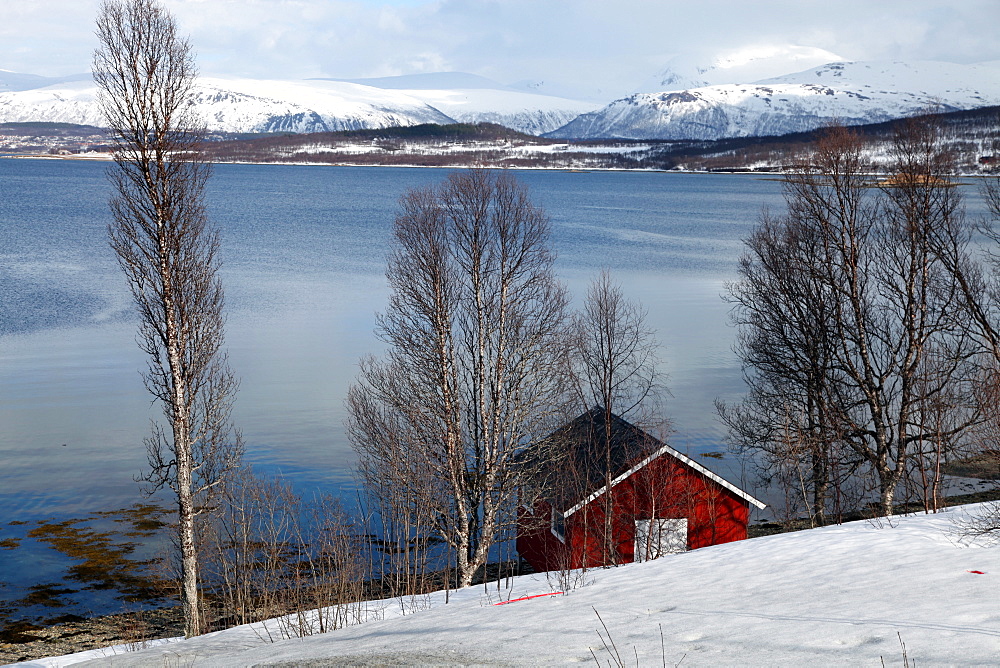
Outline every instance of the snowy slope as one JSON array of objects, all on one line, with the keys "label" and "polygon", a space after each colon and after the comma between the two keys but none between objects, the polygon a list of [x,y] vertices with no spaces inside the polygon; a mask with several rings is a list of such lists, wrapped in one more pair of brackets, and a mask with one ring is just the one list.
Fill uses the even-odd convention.
[{"label": "snowy slope", "polygon": [[20,91],[0,92],[0,122],[26,122],[31,121],[60,122],[102,126],[104,122],[95,102],[96,89],[92,82],[81,82],[63,83]]},{"label": "snowy slope", "polygon": [[[200,80],[195,100],[199,112],[210,130],[234,132],[310,132],[452,122],[450,118],[420,101],[397,91],[389,91],[343,82],[296,82],[249,80],[229,80],[205,78]],[[96,88],[90,81],[48,86],[26,91],[0,93],[0,122],[33,121],[53,121],[103,126],[102,118],[96,104]]]},{"label": "snowy slope", "polygon": [[847,125],[879,122],[936,109],[946,111],[1000,104],[1000,62],[965,65],[932,62],[910,63],[877,63],[856,62],[829,64],[792,75],[769,79],[752,84],[723,84],[683,90],[636,94],[613,102],[599,111],[582,116],[549,135],[556,138],[715,139],[726,137],[774,135],[814,129],[836,121]]},{"label": "snowy slope", "polygon": [[594,110],[597,104],[514,91],[476,88],[470,89],[427,90],[410,90],[402,91],[437,109],[459,122],[471,123],[488,122],[499,124],[527,134],[540,135],[563,126],[581,114]]},{"label": "snowy slope", "polygon": [[599,105],[593,103],[515,89],[481,76],[458,72],[440,72],[412,75],[350,80],[355,83],[387,90],[398,90],[435,108],[458,122],[470,123],[487,122],[496,123],[529,134],[539,135],[559,128],[583,113],[595,110]]},{"label": "snowy slope", "polygon": [[400,91],[389,91],[351,83],[326,81],[305,81],[297,82],[254,80],[227,80],[202,78],[198,101],[199,111],[210,128],[238,132],[317,132],[413,125],[423,123],[451,123],[451,118],[423,102]]},{"label": "snowy slope", "polygon": [[398,602],[373,603],[367,612],[373,620],[323,635],[266,643],[267,628],[241,627],[127,654],[103,650],[29,663],[36,666],[59,666],[90,659],[94,665],[127,666],[197,665],[240,666],[286,662],[290,665],[329,665],[350,660],[352,665],[413,664],[556,665],[593,662],[592,650],[603,665],[611,660],[598,635],[602,618],[625,664],[703,666],[736,665],[881,665],[902,665],[901,637],[909,660],[916,665],[995,665],[1000,652],[1000,618],[996,609],[1000,572],[1000,546],[962,538],[957,529],[977,505],[936,514],[897,518],[877,524],[861,522],[722,545],[670,556],[655,561],[587,572],[581,585],[562,595],[547,596],[496,606],[497,601],[550,592],[559,584],[540,575],[516,578],[511,589],[473,587],[453,593],[447,606],[441,593],[418,599],[405,617]]},{"label": "snowy slope", "polygon": [[816,84],[849,88],[871,95],[890,96],[904,91],[930,99],[937,98],[962,104],[976,104],[983,107],[986,99],[995,100],[1000,91],[1000,61],[963,65],[931,61],[912,62],[843,62],[831,63],[792,74],[757,81],[758,84]]},{"label": "snowy slope", "polygon": [[[323,80],[288,81],[201,79],[195,102],[210,130],[232,132],[314,132],[415,125],[421,123],[496,122],[523,132],[539,134],[562,126],[581,113],[595,108],[592,104],[489,86],[489,80],[476,81],[466,77],[440,77],[423,80],[405,76],[406,81],[370,80],[371,85],[345,81]],[[62,82],[54,84],[43,78],[9,74],[8,78],[0,77],[0,84],[12,89],[0,93],[0,122],[46,121],[102,125],[102,119],[95,103],[96,87],[89,81]],[[471,87],[455,89],[439,87],[449,82]],[[399,90],[399,84],[419,86],[410,90]],[[421,88],[420,83],[433,84],[438,88]]]}]

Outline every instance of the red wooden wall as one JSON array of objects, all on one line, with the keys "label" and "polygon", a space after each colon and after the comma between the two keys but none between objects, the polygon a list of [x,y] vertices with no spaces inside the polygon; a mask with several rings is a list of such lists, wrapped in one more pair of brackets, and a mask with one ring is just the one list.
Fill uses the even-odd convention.
[{"label": "red wooden wall", "polygon": [[523,510],[517,544],[518,553],[537,571],[600,566],[615,563],[626,563],[634,561],[635,521],[642,519],[688,519],[688,549],[746,539],[750,505],[745,500],[666,453],[614,487],[611,492],[610,551],[604,548],[606,495],[599,496],[565,520],[565,544],[550,532],[551,508],[542,502],[531,512]]}]

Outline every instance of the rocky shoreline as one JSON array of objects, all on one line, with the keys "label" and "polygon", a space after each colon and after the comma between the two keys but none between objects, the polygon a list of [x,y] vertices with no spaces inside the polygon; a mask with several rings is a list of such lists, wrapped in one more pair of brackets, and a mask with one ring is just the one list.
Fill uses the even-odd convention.
[{"label": "rocky shoreline", "polygon": [[14,624],[7,627],[0,641],[0,664],[6,664],[68,654],[117,645],[126,645],[126,649],[141,649],[148,641],[183,635],[183,617],[180,607],[173,607],[66,621],[49,626],[38,626],[27,623]]}]

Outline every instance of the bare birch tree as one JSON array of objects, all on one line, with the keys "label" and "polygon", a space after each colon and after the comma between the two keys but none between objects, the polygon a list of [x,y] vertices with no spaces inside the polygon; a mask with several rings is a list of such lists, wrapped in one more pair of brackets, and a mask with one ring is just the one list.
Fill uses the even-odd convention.
[{"label": "bare birch tree", "polygon": [[727,297],[734,307],[732,317],[739,330],[735,349],[743,364],[748,391],[744,401],[732,406],[718,405],[720,416],[729,429],[731,442],[741,454],[751,454],[763,484],[779,484],[788,491],[786,502],[790,512],[807,509],[812,525],[825,525],[827,509],[833,495],[834,507],[838,507],[838,424],[835,404],[831,405],[830,385],[836,376],[833,355],[832,324],[834,295],[812,266],[816,257],[822,257],[823,239],[815,230],[791,216],[779,219],[765,214],[756,230],[745,240],[746,251],[739,264],[741,280],[729,285]]},{"label": "bare birch tree", "polygon": [[204,189],[210,166],[198,157],[203,127],[190,106],[196,73],[190,44],[178,34],[175,19],[154,0],[106,0],[99,11],[96,30],[100,45],[94,54],[93,73],[100,92],[100,103],[114,142],[114,166],[108,174],[115,190],[110,202],[113,222],[109,226],[110,243],[127,278],[140,318],[138,343],[150,359],[144,377],[146,388],[163,407],[167,427],[154,422],[152,435],[146,441],[151,471],[143,477],[153,491],[167,485],[177,496],[185,634],[195,636],[203,631],[198,598],[198,555],[195,516],[209,507],[212,495],[239,461],[243,445],[229,418],[237,386],[224,350],[223,290],[219,277],[219,233],[208,224],[204,204]]},{"label": "bare birch tree", "polygon": [[511,175],[482,170],[453,174],[439,187],[408,192],[403,198],[394,228],[395,242],[386,273],[392,292],[388,309],[379,319],[378,334],[390,347],[384,360],[363,360],[359,379],[348,394],[349,430],[365,485],[381,494],[397,494],[431,515],[433,528],[455,557],[459,586],[467,586],[487,561],[492,544],[515,528],[515,503],[538,479],[538,470],[550,462],[523,462],[517,457],[525,446],[548,434],[561,417],[565,390],[563,367],[566,293],[554,278],[548,219]]},{"label": "bare birch tree", "polygon": [[[589,415],[601,410],[604,418],[594,427],[596,440],[604,454],[605,485],[609,485],[614,474],[612,462],[612,444],[613,416],[625,418],[647,430],[657,427],[664,431],[667,426],[660,413],[664,391],[663,378],[658,365],[658,344],[653,331],[646,323],[646,313],[640,305],[626,298],[621,288],[605,269],[591,284],[581,311],[574,316],[571,328],[571,351],[574,387],[582,409]],[[612,495],[606,494],[604,499],[602,541],[603,563],[612,563],[619,554],[614,542],[612,526],[614,516]],[[574,467],[568,465],[563,471],[571,474]]]},{"label": "bare birch tree", "polygon": [[[792,423],[797,431],[821,440],[803,451],[812,453],[815,466],[835,448],[851,469],[873,475],[881,513],[891,514],[898,489],[906,480],[913,458],[943,447],[954,448],[979,419],[974,387],[984,368],[984,350],[968,325],[975,297],[963,287],[975,274],[968,252],[969,230],[964,224],[958,191],[945,181],[951,167],[932,126],[915,124],[903,127],[894,140],[892,174],[880,184],[871,183],[860,140],[846,129],[835,129],[818,145],[812,169],[786,180],[787,215],[751,238],[752,254],[743,267],[744,280],[730,288],[743,334],[740,350],[749,369],[752,390],[743,411],[729,414],[738,438],[757,448],[781,447],[776,437]],[[760,247],[769,233],[776,238],[776,261],[768,262]],[[824,485],[822,471],[814,468],[814,492]],[[825,495],[816,493],[814,514]],[[800,248],[802,239],[809,240],[807,253]]]},{"label": "bare birch tree", "polygon": [[[979,402],[984,418],[977,431],[977,448],[989,474],[997,475],[1000,470],[1000,417],[996,408],[1000,403],[1000,249],[1000,174],[994,166],[981,184],[981,193],[987,206],[987,216],[980,223],[979,227],[984,236],[994,243],[986,249],[986,265],[992,270],[989,278],[984,277],[979,281],[971,281],[965,287],[968,294],[981,297],[980,307],[972,312],[972,320],[994,359],[994,367],[983,374],[979,388]],[[963,528],[969,535],[984,535],[996,540],[1000,535],[1000,502],[992,502],[983,506],[977,514],[968,520]]]}]

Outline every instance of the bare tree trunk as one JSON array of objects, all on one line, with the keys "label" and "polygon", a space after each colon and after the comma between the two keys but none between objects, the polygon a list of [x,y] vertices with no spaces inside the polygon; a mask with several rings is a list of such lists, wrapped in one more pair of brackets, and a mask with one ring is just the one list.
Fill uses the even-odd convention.
[{"label": "bare tree trunk", "polygon": [[113,137],[115,166],[109,174],[116,191],[111,200],[110,242],[128,279],[140,319],[139,343],[150,359],[144,378],[147,389],[162,405],[170,432],[154,425],[152,436],[146,440],[151,470],[144,478],[154,490],[168,485],[177,495],[185,632],[189,637],[203,632],[198,597],[198,556],[196,516],[211,506],[211,498],[241,457],[242,444],[229,419],[238,382],[229,370],[224,352],[223,293],[218,276],[218,234],[207,225],[202,196],[210,168],[200,157],[201,125],[189,106],[196,74],[189,43],[178,35],[173,18],[153,0],[105,0],[97,19],[98,49],[94,55],[93,69],[101,107]]},{"label": "bare tree trunk", "polygon": [[[601,445],[601,451],[593,454],[602,460],[603,482],[608,489],[616,473],[612,453],[612,436],[615,418],[625,418],[645,429],[659,428],[665,431],[668,423],[660,414],[661,402],[666,390],[658,364],[658,343],[653,332],[646,324],[646,314],[641,306],[626,299],[620,285],[616,284],[608,271],[603,271],[590,285],[582,310],[574,316],[571,329],[573,333],[571,352],[575,391],[583,411],[601,411],[603,425],[593,425],[593,440]],[[604,494],[602,500],[603,524],[600,528],[602,563],[609,566],[619,563],[619,552],[613,530],[614,508],[614,494]],[[646,453],[634,452],[629,456],[640,456]],[[589,482],[589,471],[584,474]],[[585,494],[594,490],[582,490]]]}]

